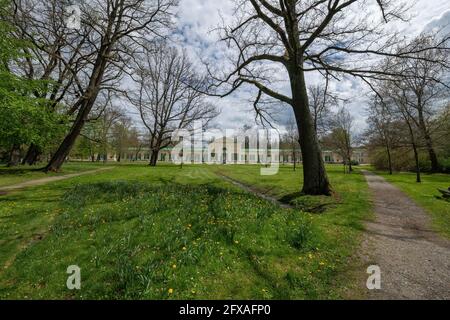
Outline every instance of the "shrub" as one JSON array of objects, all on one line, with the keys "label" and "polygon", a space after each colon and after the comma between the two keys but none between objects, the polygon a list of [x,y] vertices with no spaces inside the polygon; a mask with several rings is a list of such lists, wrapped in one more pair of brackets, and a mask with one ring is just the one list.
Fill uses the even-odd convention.
[{"label": "shrub", "polygon": [[450,156],[449,158],[445,158],[440,160],[440,162],[443,174],[444,173],[450,173]]}]

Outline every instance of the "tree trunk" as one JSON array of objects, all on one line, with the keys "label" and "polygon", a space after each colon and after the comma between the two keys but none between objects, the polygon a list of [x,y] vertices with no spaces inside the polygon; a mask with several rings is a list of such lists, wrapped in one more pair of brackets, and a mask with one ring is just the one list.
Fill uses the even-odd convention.
[{"label": "tree trunk", "polygon": [[410,133],[411,143],[413,149],[415,161],[416,169],[416,181],[417,183],[421,183],[421,176],[419,159],[419,155],[418,153],[416,141],[413,129],[411,124],[409,123],[411,122],[406,121]]},{"label": "tree trunk", "polygon": [[10,152],[8,161],[7,166],[10,167],[16,166],[19,165],[20,161],[20,146],[16,144],[14,145],[13,145]]},{"label": "tree trunk", "polygon": [[433,173],[437,173],[441,171],[440,165],[435,151],[433,147],[433,144],[431,138],[427,133],[424,138],[425,138],[426,147],[428,152],[431,164],[431,170]]},{"label": "tree trunk", "polygon": [[87,100],[80,108],[80,110],[69,132],[57,150],[44,170],[47,172],[58,172],[68,156],[74,144],[82,129],[89,114],[95,99],[91,97],[92,98]]},{"label": "tree trunk", "polygon": [[296,170],[296,163],[297,161],[296,156],[296,152],[294,148],[293,152],[293,156],[294,166],[294,173]]},{"label": "tree trunk", "polygon": [[429,157],[431,165],[431,171],[434,173],[440,172],[441,170],[439,162],[435,151],[433,146],[433,142],[431,137],[428,131],[423,114],[423,111],[420,109],[418,113],[419,117],[419,123],[420,129],[422,132]]},{"label": "tree trunk", "polygon": [[304,183],[302,193],[309,195],[331,195],[331,189],[325,168],[320,147],[318,141],[317,135],[314,128],[313,119],[310,111],[306,86],[303,71],[299,67],[289,72],[291,82],[292,96],[292,104],[299,132],[299,139],[303,161],[303,167]]},{"label": "tree trunk", "polygon": [[297,157],[295,153],[295,145],[295,141],[292,141],[292,144],[294,147],[292,150],[292,158],[294,161],[294,171],[297,171]]},{"label": "tree trunk", "polygon": [[417,183],[421,183],[421,173],[420,169],[419,156],[416,144],[413,141],[412,145],[414,153],[416,168],[416,181]]},{"label": "tree trunk", "polygon": [[22,162],[22,165],[26,165],[27,164],[31,166],[36,164],[39,157],[42,153],[40,149],[35,144],[31,144],[30,147],[29,147],[25,157]]},{"label": "tree trunk", "polygon": [[153,149],[151,152],[150,162],[150,166],[155,167],[157,166],[157,162],[159,153],[159,150]]},{"label": "tree trunk", "polygon": [[68,156],[86,121],[97,98],[108,60],[108,57],[112,49],[114,40],[104,38],[106,39],[102,39],[102,43],[98,51],[96,59],[89,81],[89,85],[84,96],[83,96],[77,101],[76,105],[79,105],[78,114],[69,132],[48,164],[45,169],[46,172],[53,171],[59,171],[65,160]]},{"label": "tree trunk", "polygon": [[388,159],[389,174],[392,175],[393,175],[392,159],[391,152],[391,151],[388,145],[386,147]]}]

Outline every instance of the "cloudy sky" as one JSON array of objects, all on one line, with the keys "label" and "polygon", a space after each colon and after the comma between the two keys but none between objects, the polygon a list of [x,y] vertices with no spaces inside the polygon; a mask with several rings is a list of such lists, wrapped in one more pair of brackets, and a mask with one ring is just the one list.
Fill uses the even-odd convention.
[{"label": "cloudy sky", "polygon": [[[177,30],[172,37],[173,41],[187,50],[194,60],[207,59],[218,55],[223,49],[218,42],[217,33],[212,30],[218,26],[221,19],[232,20],[233,0],[181,0],[177,16]],[[429,31],[437,27],[450,24],[450,0],[416,0],[409,14],[413,17],[409,22],[392,24],[390,28],[396,29],[409,36],[414,36],[425,30]],[[223,99],[214,99],[214,103],[221,107],[222,113],[216,121],[216,127],[227,128],[238,128],[246,124],[254,124],[254,114],[250,100],[250,96],[248,90],[241,90],[230,97]],[[332,85],[333,91],[343,98],[352,100],[347,105],[355,118],[358,129],[362,130],[365,126],[365,100],[367,96],[367,89],[360,81],[353,79],[345,79]],[[306,80],[311,84],[318,81],[318,77],[310,76]],[[286,83],[285,93],[289,91]],[[288,116],[287,112],[284,117]]]}]

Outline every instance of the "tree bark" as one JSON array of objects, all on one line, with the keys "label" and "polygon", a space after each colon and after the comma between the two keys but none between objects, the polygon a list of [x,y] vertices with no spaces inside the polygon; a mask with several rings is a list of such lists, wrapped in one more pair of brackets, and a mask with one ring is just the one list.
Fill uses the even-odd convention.
[{"label": "tree bark", "polygon": [[59,171],[65,160],[68,156],[82,130],[92,108],[97,98],[103,78],[108,60],[108,57],[112,49],[112,44],[116,40],[108,39],[103,39],[102,44],[98,51],[97,56],[90,78],[88,88],[84,96],[83,96],[77,101],[76,105],[79,105],[78,114],[68,134],[60,145],[58,149],[44,170],[45,172],[54,171]]},{"label": "tree bark", "polygon": [[417,183],[421,183],[421,173],[420,169],[419,156],[416,144],[413,141],[412,145],[414,153],[416,168],[416,181]]},{"label": "tree bark", "polygon": [[415,161],[416,169],[416,181],[417,183],[421,183],[421,173],[420,169],[419,156],[416,141],[413,129],[411,124],[407,121],[407,125],[410,133],[411,143],[413,149]]},{"label": "tree bark", "polygon": [[14,145],[13,145],[10,151],[9,157],[7,165],[9,167],[17,166],[20,162],[20,146],[16,144]]},{"label": "tree bark", "polygon": [[39,147],[38,148],[35,144],[31,144],[30,147],[29,147],[25,157],[22,162],[22,165],[26,165],[27,164],[31,166],[36,164],[40,155],[42,154],[42,152]]},{"label": "tree bark", "polygon": [[[441,171],[440,165],[435,151],[433,146],[433,142],[426,125],[424,117],[422,108],[419,108],[418,112],[419,122],[419,126],[424,138],[431,165],[431,171],[432,173],[436,173]],[[418,103],[421,103],[420,99]]]},{"label": "tree bark", "polygon": [[294,166],[294,171],[296,171],[296,165],[297,161],[296,156],[296,151],[294,148],[293,152],[293,156]]},{"label": "tree bark", "polygon": [[158,157],[159,153],[159,150],[153,149],[151,152],[150,162],[150,166],[155,167],[157,166]]},{"label": "tree bark", "polygon": [[432,141],[430,136],[427,134],[425,137],[425,141],[431,164],[431,169],[432,173],[437,173],[441,171],[441,169],[435,150],[434,150]]},{"label": "tree bark", "polygon": [[81,108],[74,123],[71,128],[68,134],[63,141],[44,170],[47,172],[55,172],[59,171],[69,154],[72,148],[84,125],[87,117],[91,109],[92,105],[84,104]]},{"label": "tree bark", "polygon": [[312,116],[310,111],[306,85],[303,72],[300,68],[292,68],[289,72],[291,82],[292,96],[292,104],[299,132],[299,139],[303,161],[303,165],[304,183],[302,193],[309,195],[331,195],[331,188],[325,168],[321,150],[318,141],[317,135],[315,131]]},{"label": "tree bark", "polygon": [[387,145],[386,147],[388,159],[388,163],[389,173],[390,175],[394,175],[393,174],[392,159],[390,147]]}]

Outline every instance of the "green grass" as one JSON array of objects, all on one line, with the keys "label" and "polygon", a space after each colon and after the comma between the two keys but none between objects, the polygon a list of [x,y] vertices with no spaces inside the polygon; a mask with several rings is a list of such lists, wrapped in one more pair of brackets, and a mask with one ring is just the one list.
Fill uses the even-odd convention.
[{"label": "green grass", "polygon": [[0,164],[0,187],[8,186],[31,180],[49,177],[50,176],[57,176],[81,172],[90,170],[94,170],[105,166],[104,164],[90,163],[67,163],[60,172],[56,173],[49,173],[47,174],[37,169],[41,169],[43,165],[32,166],[14,167],[10,168]]},{"label": "green grass", "polygon": [[[0,198],[0,267],[0,298],[45,299],[332,299],[358,295],[353,270],[355,266],[354,253],[359,243],[362,227],[362,220],[370,216],[367,187],[361,175],[344,176],[339,168],[329,167],[330,176],[337,194],[332,198],[306,198],[293,194],[300,189],[300,172],[294,173],[291,168],[283,167],[277,176],[261,177],[257,166],[235,167],[186,166],[182,169],[172,166],[149,167],[142,165],[122,165],[108,171],[89,176],[83,176],[9,194]],[[281,198],[287,196],[293,204],[305,210],[315,207],[316,203],[324,204],[327,210],[320,214],[282,208],[243,191],[219,178],[214,172],[219,171]],[[69,291],[66,287],[66,270],[69,265],[81,266],[82,291]]]},{"label": "green grass", "polygon": [[449,238],[450,238],[450,202],[436,198],[441,195],[437,189],[448,189],[450,186],[450,175],[446,174],[422,174],[422,183],[416,183],[416,175],[413,173],[396,173],[391,176],[384,172],[376,172],[393,184],[397,186],[421,206],[427,210],[431,216],[434,229],[441,234]]}]

